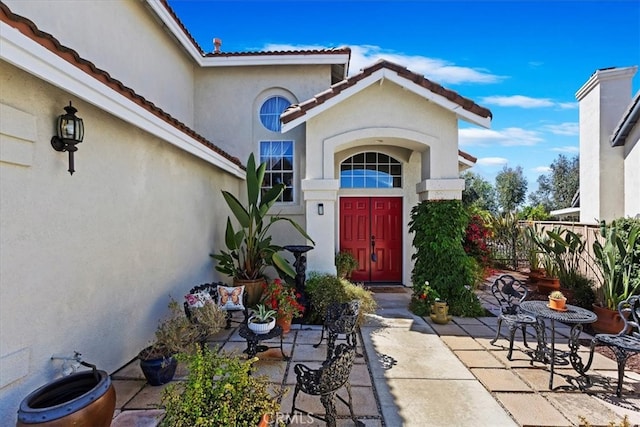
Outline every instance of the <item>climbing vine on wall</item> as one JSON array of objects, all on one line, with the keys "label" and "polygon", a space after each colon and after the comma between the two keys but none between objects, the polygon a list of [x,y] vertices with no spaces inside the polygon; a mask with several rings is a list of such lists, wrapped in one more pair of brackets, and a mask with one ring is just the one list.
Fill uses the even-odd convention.
[{"label": "climbing vine on wall", "polygon": [[[463,242],[469,218],[460,200],[442,200],[440,201],[423,201],[412,209],[410,225],[410,231],[414,233],[413,245],[417,252],[413,255],[414,267],[412,274],[412,281],[415,289],[421,288],[415,284],[424,284],[427,280],[430,286],[436,290],[440,297],[449,304],[449,312],[454,315],[463,316],[476,316],[485,313],[473,291],[476,277],[476,265],[474,260],[465,253]],[[421,307],[420,296],[415,294],[410,308],[417,314],[424,315],[428,307]]]}]

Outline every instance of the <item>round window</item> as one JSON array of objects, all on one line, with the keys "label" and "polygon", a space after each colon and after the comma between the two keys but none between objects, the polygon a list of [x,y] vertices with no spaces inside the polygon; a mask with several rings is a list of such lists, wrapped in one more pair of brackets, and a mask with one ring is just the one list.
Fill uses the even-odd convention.
[{"label": "round window", "polygon": [[267,129],[274,132],[280,132],[281,128],[280,120],[280,116],[291,104],[286,98],[279,96],[275,96],[266,100],[262,105],[260,109],[260,120],[263,126]]}]

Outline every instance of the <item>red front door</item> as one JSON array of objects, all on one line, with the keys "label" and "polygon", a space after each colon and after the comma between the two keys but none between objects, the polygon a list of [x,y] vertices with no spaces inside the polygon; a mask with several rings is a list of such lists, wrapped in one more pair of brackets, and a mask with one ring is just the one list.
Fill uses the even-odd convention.
[{"label": "red front door", "polygon": [[342,197],[340,201],[340,251],[350,251],[357,259],[359,263],[358,269],[352,273],[352,280],[362,282],[388,282],[401,283],[402,279],[402,198],[396,197]]}]

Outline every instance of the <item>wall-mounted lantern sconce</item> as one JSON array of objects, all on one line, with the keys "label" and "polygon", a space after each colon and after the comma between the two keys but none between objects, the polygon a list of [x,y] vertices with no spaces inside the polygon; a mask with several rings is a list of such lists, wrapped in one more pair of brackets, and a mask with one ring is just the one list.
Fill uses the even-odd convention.
[{"label": "wall-mounted lantern sconce", "polygon": [[324,215],[324,207],[323,203],[319,203],[317,207],[318,211],[318,215]]},{"label": "wall-mounted lantern sconce", "polygon": [[52,147],[57,151],[67,151],[69,154],[69,168],[68,170],[71,175],[75,172],[74,167],[74,152],[79,149],[75,146],[82,142],[84,134],[83,120],[75,116],[76,110],[72,105],[70,100],[69,106],[63,108],[67,113],[58,117],[57,120],[56,131],[57,135],[52,137],[51,142]]}]

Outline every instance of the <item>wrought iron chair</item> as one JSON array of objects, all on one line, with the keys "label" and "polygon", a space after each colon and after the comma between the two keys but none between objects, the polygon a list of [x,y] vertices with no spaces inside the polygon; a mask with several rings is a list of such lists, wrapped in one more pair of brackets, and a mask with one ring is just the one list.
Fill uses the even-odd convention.
[{"label": "wrought iron chair", "polygon": [[590,352],[590,357],[585,370],[588,370],[592,362],[594,351],[596,346],[601,345],[608,346],[615,353],[618,367],[618,379],[616,391],[617,398],[621,396],[625,368],[626,362],[631,355],[640,353],[640,295],[632,295],[627,300],[621,301],[618,305],[618,311],[624,322],[624,328],[617,334],[596,334],[592,340]]},{"label": "wrought iron chair", "polygon": [[531,326],[538,331],[539,326],[536,317],[532,315],[526,314],[520,311],[519,304],[527,298],[528,294],[528,290],[523,282],[508,274],[504,274],[497,278],[491,286],[491,292],[497,300],[500,307],[501,312],[498,318],[496,337],[489,343],[494,344],[500,336],[502,322],[505,322],[509,330],[509,351],[507,356],[508,360],[512,360],[513,346],[515,333],[517,329],[522,329],[523,341],[525,347],[529,348],[526,337],[526,326]]},{"label": "wrought iron chair", "polygon": [[[355,348],[346,344],[341,344],[336,347],[333,357],[325,361],[319,369],[312,369],[302,364],[295,364],[294,369],[296,376],[296,382],[292,404],[291,415],[288,420],[292,420],[296,411],[323,421],[330,427],[335,427],[337,414],[335,403],[336,397],[349,408],[351,418],[357,426],[365,426],[355,416],[353,411],[351,390],[349,379],[355,356]],[[297,394],[301,392],[319,397],[325,409],[325,416],[323,417],[296,407]],[[344,386],[348,395],[348,402],[335,393]]]},{"label": "wrought iron chair", "polygon": [[[233,310],[235,309],[222,308],[226,311],[226,329],[231,328],[231,322],[247,324],[249,314],[247,306],[248,306],[248,297],[246,289],[242,297],[244,309]],[[194,287],[188,292],[191,294],[195,294],[199,292],[207,292],[215,303],[219,303],[218,285],[228,287],[228,285],[222,282],[216,282],[214,283],[206,283]],[[241,311],[244,317],[242,321],[233,320],[233,313]],[[185,314],[191,320],[191,312],[188,304],[185,300],[184,305]]]},{"label": "wrought iron chair", "polygon": [[[358,321],[360,309],[360,300],[354,300],[344,303],[331,303],[327,308],[320,340],[317,344],[313,344],[315,349],[323,342],[325,331],[327,332],[327,359],[329,359],[333,353],[336,341],[342,333],[345,337],[347,344],[355,348],[357,344],[357,339]],[[363,355],[355,353],[359,358]]]}]

